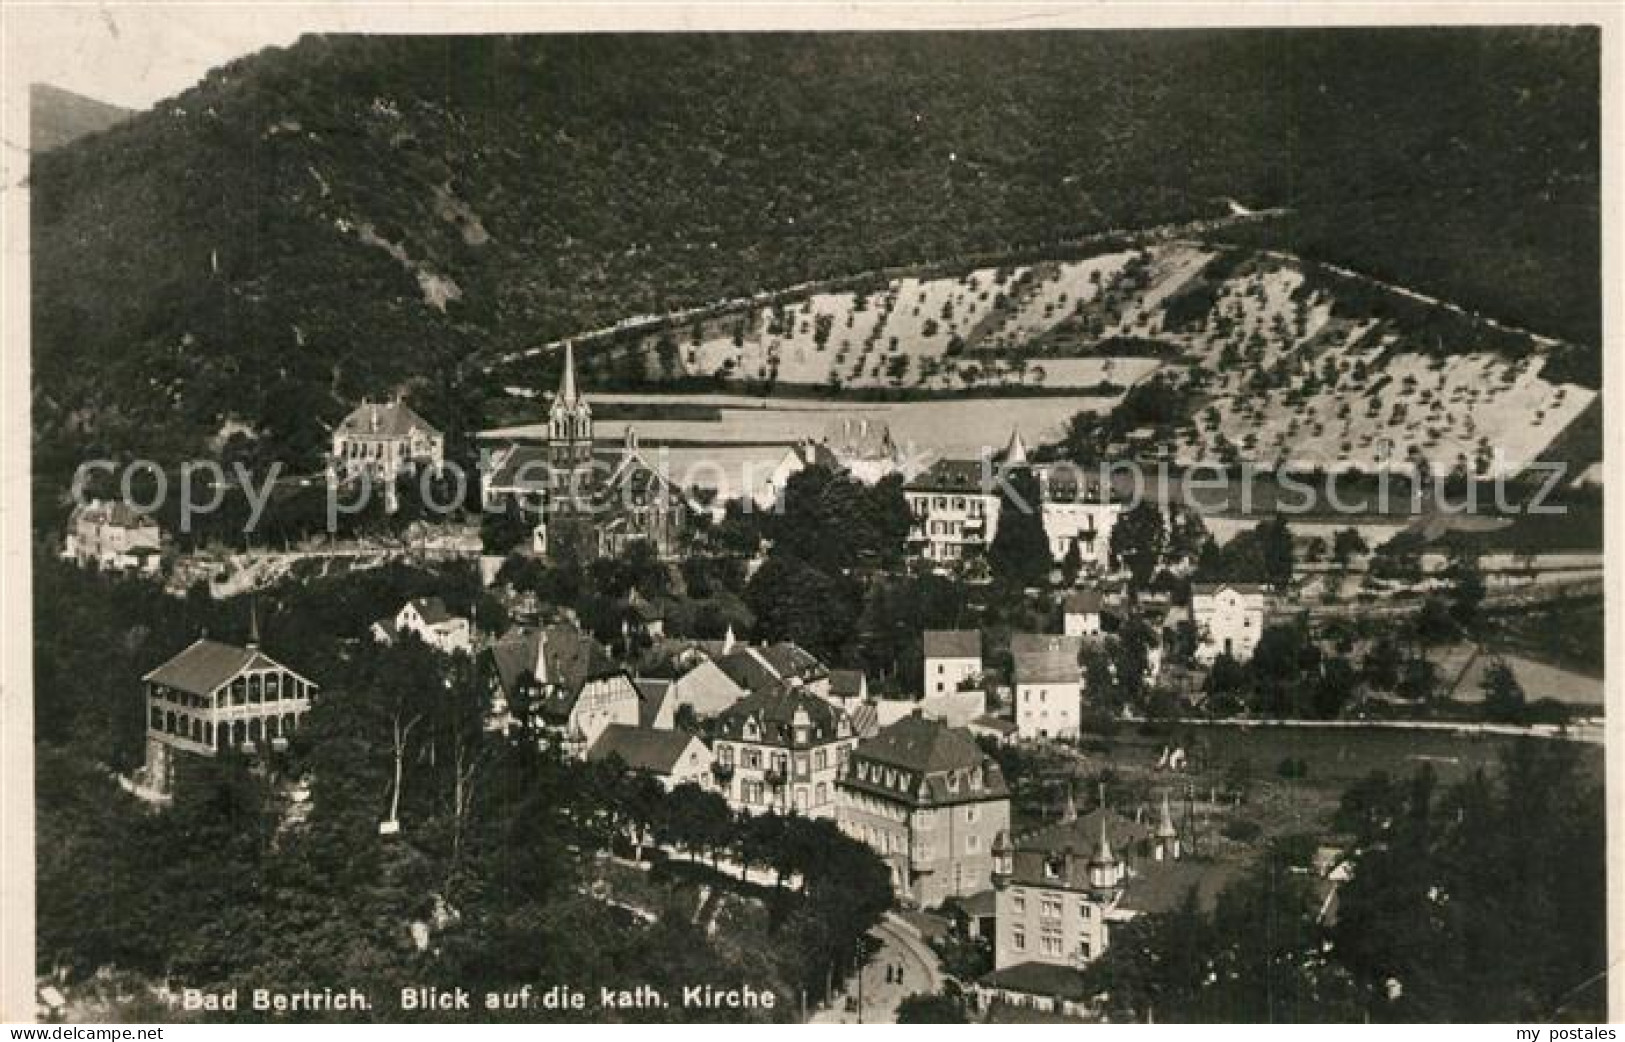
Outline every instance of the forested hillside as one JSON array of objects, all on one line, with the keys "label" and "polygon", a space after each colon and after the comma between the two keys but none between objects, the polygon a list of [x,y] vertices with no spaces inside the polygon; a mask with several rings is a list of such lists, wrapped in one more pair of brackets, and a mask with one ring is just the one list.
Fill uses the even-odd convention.
[{"label": "forested hillside", "polygon": [[598,36],[506,38],[312,38],[232,63],[182,95],[106,132],[34,159],[36,463],[46,474],[99,449],[168,457],[201,450],[233,419],[260,435],[262,452],[310,463],[350,402],[403,387],[454,436],[479,421],[480,381],[468,359],[634,316],[820,277],[1226,212],[1226,199],[1295,210],[1268,228],[1269,245],[1356,268],[1540,331],[1594,345],[1599,342],[1597,36],[1586,30],[1495,31]]}]

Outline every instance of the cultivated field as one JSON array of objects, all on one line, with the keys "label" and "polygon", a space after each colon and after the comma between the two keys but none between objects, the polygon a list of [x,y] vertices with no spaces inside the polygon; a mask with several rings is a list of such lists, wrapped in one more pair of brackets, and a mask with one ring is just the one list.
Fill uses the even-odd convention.
[{"label": "cultivated field", "polygon": [[[1338,296],[1405,297],[1342,272],[1342,282],[1312,277],[1292,258],[1182,240],[1164,240],[1083,259],[974,270],[958,276],[896,278],[866,291],[832,291],[712,318],[643,341],[648,376],[718,378],[724,387],[783,387],[921,392],[1042,389],[1046,396],[875,404],[722,395],[717,417],[654,418],[637,424],[647,443],[678,447],[786,444],[821,431],[808,410],[837,409],[889,423],[895,437],[949,455],[1002,444],[1017,421],[1031,444],[1057,437],[1074,411],[1109,406],[1126,390],[1160,371],[1192,382],[1201,405],[1176,432],[1175,462],[1238,461],[1340,470],[1412,470],[1424,462],[1435,475],[1457,472],[1483,477],[1515,474],[1546,451],[1598,399],[1595,391],[1542,378],[1551,341],[1532,337],[1520,359],[1492,351],[1483,327],[1464,321],[1414,329],[1380,311],[1349,305]],[[652,394],[618,397],[636,402],[697,402],[712,396]]]}]

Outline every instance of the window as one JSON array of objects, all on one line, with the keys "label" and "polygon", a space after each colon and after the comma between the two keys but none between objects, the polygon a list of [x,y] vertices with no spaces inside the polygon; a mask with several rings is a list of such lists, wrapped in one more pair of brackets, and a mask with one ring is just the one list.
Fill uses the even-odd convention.
[{"label": "window", "polygon": [[1025,931],[1018,927],[1012,930],[1012,947],[1018,951],[1024,951],[1026,948],[1026,938]]},{"label": "window", "polygon": [[1040,900],[1040,914],[1043,919],[1058,919],[1062,912],[1062,903],[1059,898],[1045,897]]},{"label": "window", "polygon": [[1041,935],[1041,951],[1043,955],[1059,957],[1063,951],[1063,941],[1059,932],[1046,930]]},{"label": "window", "polygon": [[974,834],[971,834],[966,837],[966,853],[971,854],[979,853],[980,848],[980,837]]},{"label": "window", "polygon": [[815,769],[821,771],[827,769],[828,763],[827,750],[821,748],[816,751],[814,757],[814,763]]},{"label": "window", "polygon": [[732,767],[734,762],[734,755],[733,748],[728,745],[719,743],[717,747],[717,762],[726,767]]},{"label": "window", "polygon": [[[977,819],[977,808],[975,804],[971,804],[966,807],[965,814],[965,820],[969,823],[974,823]],[[974,778],[973,785],[974,787]]]},{"label": "window", "polygon": [[1019,891],[1012,891],[1012,907],[1014,912],[1019,915],[1025,913],[1026,909],[1025,894]]},{"label": "window", "polygon": [[1093,909],[1090,903],[1086,900],[1080,900],[1079,905],[1079,913],[1081,918],[1089,921],[1092,917]]},{"label": "window", "polygon": [[761,769],[761,751],[757,749],[746,749],[743,753],[743,763],[746,768],[751,769]]},{"label": "window", "polygon": [[1089,961],[1092,957],[1092,948],[1089,939],[1083,939],[1079,941],[1078,950],[1078,954],[1081,961]]}]

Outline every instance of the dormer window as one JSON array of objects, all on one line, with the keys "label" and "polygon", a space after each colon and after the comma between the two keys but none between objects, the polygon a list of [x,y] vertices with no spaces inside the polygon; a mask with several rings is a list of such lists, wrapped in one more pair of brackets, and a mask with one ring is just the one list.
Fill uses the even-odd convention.
[{"label": "dormer window", "polygon": [[1065,858],[1059,855],[1049,855],[1044,858],[1043,865],[1045,878],[1049,880],[1056,880],[1060,878],[1065,868]]}]

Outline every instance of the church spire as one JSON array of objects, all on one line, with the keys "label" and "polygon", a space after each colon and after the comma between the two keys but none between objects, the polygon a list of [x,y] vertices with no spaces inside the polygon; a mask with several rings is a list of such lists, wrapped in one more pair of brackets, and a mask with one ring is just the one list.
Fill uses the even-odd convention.
[{"label": "church spire", "polygon": [[573,354],[573,342],[566,340],[564,347],[564,364],[558,398],[561,402],[573,405],[578,397]]}]

